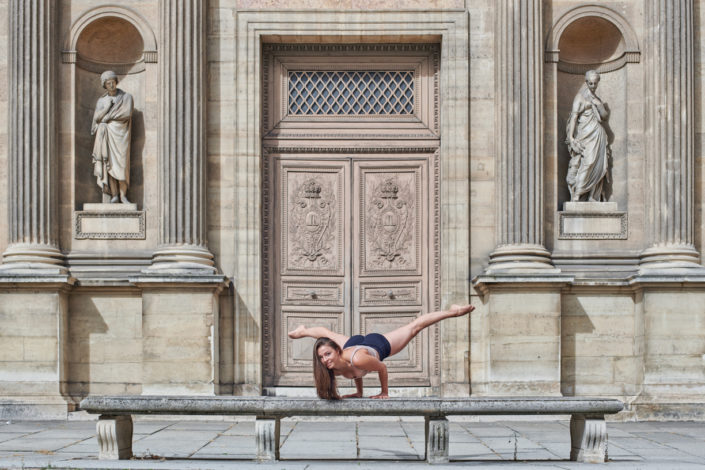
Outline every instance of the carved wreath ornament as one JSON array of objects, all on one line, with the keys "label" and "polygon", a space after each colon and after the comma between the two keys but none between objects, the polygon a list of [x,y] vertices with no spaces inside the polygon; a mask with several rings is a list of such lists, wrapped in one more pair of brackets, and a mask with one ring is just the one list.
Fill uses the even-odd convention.
[{"label": "carved wreath ornament", "polygon": [[385,180],[375,188],[371,202],[368,208],[368,225],[374,252],[377,256],[371,261],[378,266],[383,267],[404,266],[407,261],[404,254],[407,243],[411,237],[408,227],[410,223],[409,217],[410,211],[407,194],[400,194],[400,187],[395,178]]},{"label": "carved wreath ornament", "polygon": [[331,228],[333,221],[332,206],[336,202],[332,191],[326,191],[318,181],[312,178],[301,184],[294,193],[293,209],[291,215],[291,228],[293,249],[292,253],[294,265],[309,267],[327,265],[330,261],[327,256],[331,250],[328,240],[332,237]]}]

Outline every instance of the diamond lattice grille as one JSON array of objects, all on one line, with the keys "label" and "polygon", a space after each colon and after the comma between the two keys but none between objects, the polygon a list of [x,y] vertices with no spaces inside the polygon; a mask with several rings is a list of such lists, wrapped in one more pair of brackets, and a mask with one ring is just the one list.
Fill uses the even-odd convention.
[{"label": "diamond lattice grille", "polygon": [[290,115],[411,115],[414,111],[414,71],[288,71],[289,89],[288,111]]}]

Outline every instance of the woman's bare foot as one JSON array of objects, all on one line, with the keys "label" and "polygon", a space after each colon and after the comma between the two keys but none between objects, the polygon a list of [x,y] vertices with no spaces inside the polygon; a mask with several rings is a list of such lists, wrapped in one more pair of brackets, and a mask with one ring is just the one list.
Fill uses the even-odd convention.
[{"label": "woman's bare foot", "polygon": [[297,339],[303,337],[303,331],[305,330],[305,326],[303,325],[299,325],[296,329],[289,332],[288,333],[289,338],[293,339]]},{"label": "woman's bare foot", "polygon": [[449,310],[453,315],[454,316],[461,316],[467,314],[471,312],[475,309],[475,307],[471,305],[466,305],[462,306],[453,304],[450,308]]}]

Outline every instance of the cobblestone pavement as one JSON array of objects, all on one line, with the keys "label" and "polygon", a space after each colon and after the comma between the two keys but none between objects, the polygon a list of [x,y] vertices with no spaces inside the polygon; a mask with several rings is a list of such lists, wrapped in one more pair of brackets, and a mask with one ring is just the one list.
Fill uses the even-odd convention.
[{"label": "cobblestone pavement", "polygon": [[[281,462],[261,464],[247,461],[254,458],[254,421],[170,421],[136,420],[133,448],[136,457],[127,461],[98,461],[94,421],[26,421],[0,422],[0,468],[120,468],[219,469],[223,468],[320,469],[408,469],[428,466],[423,460],[424,450],[424,425],[422,420],[342,420],[282,420]],[[471,465],[480,468],[567,469],[579,467],[621,469],[705,469],[705,422],[664,422],[608,423],[609,443],[609,462],[599,466],[569,462],[570,441],[567,421],[514,421],[478,422],[451,420],[450,461],[448,465],[432,465],[437,469]]]}]

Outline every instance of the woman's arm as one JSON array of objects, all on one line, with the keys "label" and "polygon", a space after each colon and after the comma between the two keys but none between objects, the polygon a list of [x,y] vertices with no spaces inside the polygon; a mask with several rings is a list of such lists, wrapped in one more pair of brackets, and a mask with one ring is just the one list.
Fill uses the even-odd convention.
[{"label": "woman's arm", "polygon": [[378,373],[381,387],[381,392],[377,395],[372,396],[369,398],[389,398],[388,391],[388,374],[386,365],[378,359],[368,354],[359,354],[359,353],[354,356],[353,365],[357,368],[368,371],[375,371]]},{"label": "woman's arm", "polygon": [[356,393],[342,396],[342,398],[362,398],[363,394],[363,379],[361,378],[356,378],[354,379],[357,391]]}]

